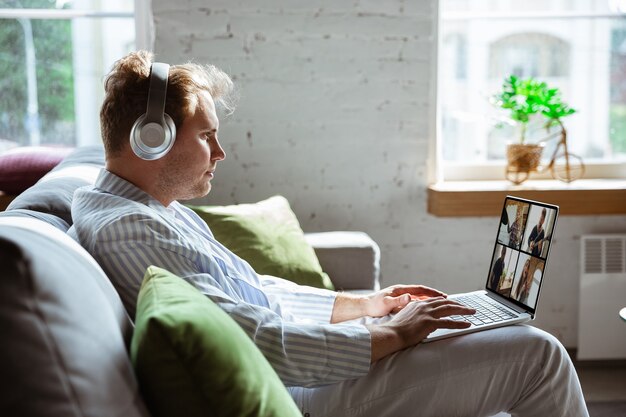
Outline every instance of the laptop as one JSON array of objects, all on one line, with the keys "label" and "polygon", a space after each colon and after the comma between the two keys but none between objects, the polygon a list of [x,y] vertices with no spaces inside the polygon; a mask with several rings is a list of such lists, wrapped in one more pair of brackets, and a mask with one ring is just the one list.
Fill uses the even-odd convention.
[{"label": "laptop", "polygon": [[540,292],[545,276],[547,259],[549,254],[559,210],[558,206],[511,196],[506,196],[484,290],[451,295],[447,297],[476,309],[477,313],[471,316],[450,316],[455,320],[471,322],[471,327],[464,329],[439,329],[428,335],[424,342],[430,342],[450,337],[534,320]]}]

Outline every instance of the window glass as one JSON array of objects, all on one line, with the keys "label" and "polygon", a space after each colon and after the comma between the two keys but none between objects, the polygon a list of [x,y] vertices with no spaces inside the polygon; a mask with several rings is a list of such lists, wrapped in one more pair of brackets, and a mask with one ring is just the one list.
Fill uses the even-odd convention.
[{"label": "window glass", "polygon": [[70,2],[59,1],[45,0],[0,0],[0,8],[15,9],[53,9],[64,8],[68,6],[64,3],[72,3]]},{"label": "window glass", "polygon": [[96,11],[127,12],[134,12],[134,0],[55,0],[0,0],[0,8],[13,9],[70,9]]},{"label": "window glass", "polygon": [[[74,79],[72,69],[72,45],[71,22],[66,20],[44,20],[15,19],[3,21],[0,30],[0,42],[4,47],[3,56],[0,62],[0,80],[3,99],[0,103],[0,128],[2,138],[24,145],[31,143],[73,143],[75,136],[74,127]],[[41,131],[46,131],[45,137],[41,139]]]},{"label": "window glass", "polygon": [[[444,164],[486,164],[504,160],[506,143],[517,139],[519,128],[490,103],[489,97],[500,91],[504,78],[512,74],[523,78],[534,77],[560,89],[563,100],[578,111],[562,120],[567,130],[569,151],[584,157],[585,162],[626,162],[626,16],[626,2],[614,0],[528,0],[523,2],[502,0],[441,0],[439,90],[441,131],[440,144]],[[542,141],[547,137],[541,118],[536,118],[529,123],[528,136],[530,143]],[[555,139],[547,142],[543,157],[549,157],[557,143]]]},{"label": "window glass", "polygon": [[[100,143],[99,122],[99,110],[103,92],[103,77],[115,60],[135,47],[135,32],[133,10],[133,1],[125,0],[99,1],[89,0],[77,1],[17,0],[0,1],[0,9],[24,10],[24,16],[0,18],[0,42],[3,46],[0,56],[0,86],[2,93],[0,104],[0,152],[15,146],[38,145],[58,145],[71,146]],[[73,10],[89,11],[89,17],[78,17],[74,15],[46,15],[47,12],[68,11]],[[35,17],[31,16],[26,9],[45,9]]]}]

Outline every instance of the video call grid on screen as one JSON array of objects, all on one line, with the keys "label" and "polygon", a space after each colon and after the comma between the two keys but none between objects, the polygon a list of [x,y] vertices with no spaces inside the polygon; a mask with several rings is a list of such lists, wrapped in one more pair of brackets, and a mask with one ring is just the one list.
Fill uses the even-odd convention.
[{"label": "video call grid on screen", "polygon": [[545,269],[546,260],[551,244],[558,211],[558,207],[522,199],[507,197],[502,212],[495,248],[493,254],[488,277],[487,287],[491,290],[510,299],[517,304],[521,304],[535,312],[536,305]]}]

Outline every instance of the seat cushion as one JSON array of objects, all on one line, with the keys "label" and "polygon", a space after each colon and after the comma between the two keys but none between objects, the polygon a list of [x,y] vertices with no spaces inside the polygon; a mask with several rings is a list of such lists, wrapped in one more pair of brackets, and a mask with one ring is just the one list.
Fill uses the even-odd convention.
[{"label": "seat cushion", "polygon": [[163,417],[234,416],[301,416],[297,407],[269,363],[238,324],[208,298],[187,282],[163,269],[152,266],[148,268],[139,294],[136,319],[136,329],[132,343],[131,356],[147,403],[154,415]]},{"label": "seat cushion", "polygon": [[333,283],[321,267],[314,250],[306,241],[300,225],[287,200],[281,196],[276,196],[253,204],[243,204],[227,206],[190,206],[207,224],[217,240],[251,265],[257,273],[287,279],[299,284],[334,290]]},{"label": "seat cushion", "polygon": [[56,228],[35,218],[0,217],[0,333],[0,368],[6,389],[0,390],[0,416],[144,416],[148,414],[141,398],[129,358],[125,338],[130,341],[132,326],[114,289],[98,265],[77,243]]}]

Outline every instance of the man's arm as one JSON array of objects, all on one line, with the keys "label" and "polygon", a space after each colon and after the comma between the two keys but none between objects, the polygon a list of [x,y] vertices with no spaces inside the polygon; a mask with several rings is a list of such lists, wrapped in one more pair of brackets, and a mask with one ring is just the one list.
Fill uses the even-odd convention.
[{"label": "man's arm", "polygon": [[269,309],[238,301],[216,294],[213,288],[207,288],[204,292],[237,322],[253,341],[273,367],[285,385],[311,387],[335,383],[364,376],[369,372],[371,361],[371,334],[364,326],[351,324],[322,324],[307,322],[288,322]]},{"label": "man's arm", "polygon": [[543,246],[544,239],[541,239],[537,244],[537,250],[539,255],[541,254]]},{"label": "man's arm", "polygon": [[462,305],[455,301],[446,299],[446,295],[437,290],[423,286],[407,286],[400,285],[387,288],[368,296],[357,296],[343,293],[339,293],[335,301],[331,322],[336,323],[365,316],[378,317],[394,312],[398,313],[389,321],[382,324],[370,324],[366,326],[371,335],[371,363],[375,362],[393,353],[419,343],[429,334],[439,328],[466,328],[470,326],[470,322],[461,322],[446,318],[451,315],[467,315],[474,314],[475,310]]},{"label": "man's arm", "polygon": [[263,290],[268,297],[271,309],[287,320],[298,321],[307,320],[319,323],[326,324],[330,323],[334,303],[338,293],[329,290],[300,285],[284,279],[267,275],[258,275],[264,289]]},{"label": "man's arm", "polygon": [[532,230],[530,236],[529,234],[528,242],[529,248],[533,249],[532,248],[531,245],[534,245],[535,241],[536,238],[538,234],[537,232],[537,228],[535,225]]},{"label": "man's arm", "polygon": [[268,308],[252,304],[239,299],[235,300],[223,292],[216,278],[209,274],[198,271],[195,262],[181,255],[184,251],[180,249],[175,253],[168,249],[134,244],[138,242],[126,242],[106,252],[110,260],[107,264],[116,263],[120,265],[135,266],[133,270],[123,269],[128,273],[120,276],[133,277],[139,285],[146,267],[152,264],[162,267],[186,280],[209,298],[234,319],[260,350],[275,370],[285,385],[310,387],[334,383],[349,379],[355,379],[368,373],[371,360],[371,336],[367,329],[359,325],[342,325],[320,324],[312,322],[292,322],[283,319],[280,315]]}]

